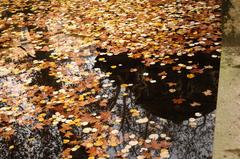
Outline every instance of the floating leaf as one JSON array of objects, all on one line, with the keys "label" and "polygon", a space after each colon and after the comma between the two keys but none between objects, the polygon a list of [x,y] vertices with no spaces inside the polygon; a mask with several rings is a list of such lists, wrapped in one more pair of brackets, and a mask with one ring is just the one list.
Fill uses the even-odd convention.
[{"label": "floating leaf", "polygon": [[206,96],[211,96],[212,95],[212,91],[211,90],[207,90],[203,92],[202,93]]}]

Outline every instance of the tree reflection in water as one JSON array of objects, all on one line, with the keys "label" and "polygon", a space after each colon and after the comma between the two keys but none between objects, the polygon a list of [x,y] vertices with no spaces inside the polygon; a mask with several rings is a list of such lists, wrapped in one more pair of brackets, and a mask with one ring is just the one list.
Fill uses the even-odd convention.
[{"label": "tree reflection in water", "polygon": [[[116,153],[130,150],[124,157],[129,158],[137,158],[139,155],[151,153],[151,156],[159,156],[160,150],[162,148],[170,149],[170,158],[175,159],[179,159],[210,158],[212,151],[212,143],[214,124],[214,116],[212,112],[216,106],[217,83],[218,79],[219,59],[215,58],[219,53],[197,53],[193,56],[184,55],[169,55],[167,65],[163,65],[159,63],[145,67],[140,58],[136,59],[128,58],[127,54],[111,56],[103,54],[96,57],[96,62],[94,67],[95,54],[91,54],[83,57],[79,54],[84,53],[84,50],[89,48],[78,49],[78,46],[82,46],[82,39],[68,34],[57,34],[50,37],[46,36],[41,36],[41,43],[37,44],[43,48],[49,43],[54,44],[54,50],[44,51],[37,51],[33,54],[25,57],[23,61],[16,61],[17,66],[24,66],[24,68],[34,70],[30,73],[24,71],[14,75],[1,76],[0,80],[0,84],[4,91],[4,95],[9,95],[15,99],[10,105],[19,105],[24,118],[33,121],[37,119],[28,117],[29,109],[36,112],[34,104],[39,104],[40,99],[55,102],[59,101],[51,93],[58,90],[63,89],[64,91],[71,92],[68,87],[64,88],[64,83],[58,82],[51,73],[47,66],[42,69],[32,68],[37,62],[39,65],[56,60],[50,59],[50,54],[56,52],[69,52],[72,58],[58,61],[59,67],[55,71],[63,71],[68,78],[84,80],[79,69],[78,65],[74,65],[85,57],[90,61],[83,71],[96,72],[100,75],[107,72],[111,72],[108,78],[102,78],[101,84],[102,88],[101,93],[95,98],[107,99],[109,102],[106,107],[100,107],[98,103],[94,103],[83,108],[91,114],[91,118],[95,119],[101,112],[110,111],[112,120],[102,122],[107,126],[119,131],[120,139],[124,141],[115,147],[109,148],[108,151],[110,158],[117,158]],[[17,130],[9,142],[0,137],[0,159],[28,158],[35,159],[56,159],[60,158],[61,150],[67,146],[62,143],[63,135],[56,126],[46,126],[42,129],[37,129],[33,130],[26,126],[16,124],[13,128]],[[21,27],[17,27],[13,26],[13,32],[20,29],[23,32],[54,32],[56,28],[62,31],[69,18],[63,19],[55,17],[56,22],[52,21],[42,28],[38,27],[28,14],[30,13],[39,18],[39,14],[32,9],[32,1],[22,9],[12,13],[4,6],[3,17],[9,18],[18,12],[23,13],[25,22],[27,22],[27,26]],[[90,135],[82,133],[84,126],[73,127],[74,134],[78,141],[84,142],[89,139],[96,140],[97,136],[94,138]],[[181,70],[176,66],[174,71],[172,66],[177,63],[187,65],[195,64],[199,67],[194,69],[196,77],[190,74],[189,78],[186,78],[190,71],[186,69]],[[83,159],[89,157],[85,149],[82,148],[72,153],[74,159]],[[24,86],[33,77],[29,84],[41,88],[36,92],[26,91]],[[158,145],[148,144],[151,134],[160,144],[160,149]],[[27,41],[22,38],[21,49],[29,48],[31,42],[23,43]],[[47,95],[41,92],[43,86],[49,87],[46,89]],[[107,140],[111,132],[102,132]],[[195,113],[200,113],[204,116],[195,119]],[[129,147],[129,141],[138,141],[139,143],[134,142],[132,147]],[[56,112],[49,111],[47,115],[50,117]],[[46,7],[42,7],[47,13],[52,11]],[[32,96],[40,97],[37,101],[33,101]],[[66,66],[71,63],[74,68],[71,69]],[[88,53],[94,51],[95,47],[91,47]],[[107,62],[105,63],[101,62],[100,58],[104,58]],[[10,144],[15,146],[11,151],[9,148]],[[74,95],[82,92],[72,91]],[[0,126],[4,126],[6,122],[1,122]],[[73,84],[72,88],[81,87]],[[207,91],[207,95],[202,94]],[[72,52],[77,55],[71,55]],[[0,107],[4,106],[2,102]],[[4,49],[1,45],[0,49]],[[171,141],[170,148],[168,147]]]},{"label": "tree reflection in water", "polygon": [[[209,54],[200,53],[193,56],[189,56],[171,57],[178,60],[178,63],[185,63],[190,60],[205,71],[198,74],[195,78],[191,79],[185,78],[188,72],[183,70],[181,73],[174,72],[171,65],[162,66],[158,64],[146,67],[142,64],[140,59],[133,59],[129,58],[125,55],[109,56],[102,54],[95,58],[91,56],[86,57],[90,62],[85,66],[86,70],[98,72],[100,77],[105,72],[113,73],[107,77],[102,79],[101,84],[102,89],[99,98],[107,98],[109,102],[107,107],[100,107],[96,105],[89,106],[89,112],[97,114],[107,110],[112,111],[112,121],[107,121],[109,126],[119,131],[120,138],[124,141],[115,148],[109,148],[108,151],[110,158],[116,158],[116,154],[129,146],[129,137],[135,140],[142,141],[142,145],[136,145],[130,148],[125,158],[135,158],[141,154],[151,153],[152,156],[159,156],[160,150],[157,148],[153,150],[148,142],[151,134],[154,134],[157,141],[161,143],[160,147],[168,148],[170,142],[169,152],[172,159],[179,159],[210,158],[212,153],[212,148],[214,124],[214,113],[212,112],[216,106],[216,97],[218,76],[219,62],[219,58],[214,58]],[[55,159],[59,158],[61,150],[64,147],[61,142],[62,138],[61,133],[54,127],[46,127],[42,130],[37,130],[33,131],[23,126],[16,125],[16,133],[9,143],[1,139],[0,157],[4,159],[7,158],[34,158]],[[57,91],[62,84],[56,84],[55,79],[50,76],[47,70],[38,70],[35,75],[35,79],[32,80],[32,84],[52,86]],[[17,91],[18,97],[22,98],[27,95],[20,91],[22,87],[16,88],[16,82],[21,86],[21,80],[17,81],[18,77],[11,77],[1,78],[1,81],[8,81],[9,92]],[[73,159],[86,158],[88,156],[85,150],[82,148],[73,153]],[[82,142],[88,137],[81,132],[82,128],[76,127],[74,131]],[[184,98],[184,102],[173,103],[173,99],[180,97]],[[210,89],[212,95],[205,96],[202,92]],[[8,146],[12,144],[15,145],[14,151],[9,151]],[[204,116],[194,119],[195,113],[200,113]],[[72,61],[66,60],[62,62],[63,67]],[[148,81],[144,80],[146,73],[152,79]],[[99,58],[104,58],[108,63],[99,62]],[[200,103],[202,105],[190,106],[194,102]],[[35,58],[42,58],[41,53]],[[174,93],[168,90],[175,89]],[[48,56],[43,59],[50,60]],[[114,70],[112,66],[117,66]],[[94,66],[94,60],[97,61]],[[189,117],[192,120],[188,121]],[[148,150],[143,147],[148,147]],[[146,121],[139,121],[141,119]]]},{"label": "tree reflection in water", "polygon": [[[199,57],[178,57],[182,64],[190,59],[202,67],[211,65],[214,69],[206,69],[204,73],[199,75],[193,79],[187,79],[184,71],[180,74],[175,72],[168,66],[157,66],[145,67],[140,60],[131,59],[124,55],[112,56],[101,55],[96,58],[92,57],[86,57],[90,62],[86,67],[89,71],[94,70],[101,76],[104,72],[113,72],[110,76],[101,80],[102,90],[98,97],[108,98],[109,102],[107,107],[100,107],[93,105],[89,107],[89,111],[97,114],[107,110],[111,110],[113,120],[108,122],[108,124],[119,131],[119,135],[123,142],[115,148],[107,149],[111,159],[117,154],[117,152],[124,150],[129,144],[129,137],[142,141],[144,146],[138,145],[131,147],[125,157],[128,158],[135,158],[141,154],[145,154],[150,153],[154,156],[159,156],[159,149],[151,149],[147,143],[151,134],[159,136],[157,141],[161,143],[161,147],[168,147],[168,143],[171,142],[169,149],[171,159],[179,159],[210,158],[212,153],[212,148],[214,124],[214,113],[210,113],[215,109],[216,103],[216,99],[219,59],[213,58],[208,54],[199,54]],[[42,130],[33,131],[25,127],[16,125],[16,133],[9,143],[1,139],[1,144],[0,157],[4,159],[7,158],[45,158],[58,159],[63,146],[61,142],[62,138],[56,127],[47,127]],[[49,84],[56,89],[61,86],[57,85],[53,78],[46,79],[44,74],[46,71],[39,70],[36,74],[32,84],[44,85]],[[87,152],[82,148],[73,153],[73,159],[87,158]],[[186,98],[185,104],[180,106],[172,104],[172,99],[179,97]],[[85,134],[81,133],[82,128],[75,128],[76,135],[83,141],[88,138]],[[143,73],[148,73],[150,77],[156,80],[155,82],[144,81]],[[203,116],[189,122],[188,119],[194,116],[196,112],[200,112]],[[212,92],[212,96],[204,96],[201,92],[209,88]],[[14,86],[10,81],[14,82],[15,77],[9,77],[0,80],[7,80],[10,82],[8,87]],[[156,75],[164,70],[168,73],[166,78],[162,79],[162,77]],[[169,82],[173,83],[176,93],[169,92]],[[96,62],[93,67],[94,60],[98,61],[98,59],[104,57],[109,63]],[[192,107],[188,105],[196,100],[201,106]],[[12,144],[16,145],[13,152],[8,150],[8,145]],[[113,70],[110,66],[123,64]],[[62,61],[63,66],[72,61]],[[147,117],[148,120],[141,123],[140,119],[144,119]],[[129,72],[133,67],[137,71]],[[20,92],[19,97],[25,95]],[[40,82],[36,80],[40,77]],[[144,149],[148,146],[149,150]],[[123,84],[131,84],[127,86]]]},{"label": "tree reflection in water", "polygon": [[[173,65],[162,66],[159,64],[155,64],[146,68],[141,62],[141,58],[137,59],[128,58],[127,54],[115,55],[114,56],[101,53],[101,55],[96,58],[97,62],[95,66],[105,72],[111,72],[109,79],[113,81],[115,88],[109,92],[115,92],[113,97],[111,99],[110,109],[122,118],[121,125],[121,133],[138,134],[147,140],[147,136],[154,133],[160,135],[166,133],[172,143],[170,147],[170,158],[174,159],[187,158],[185,159],[204,158],[211,158],[214,126],[214,113],[213,111],[216,107],[217,87],[218,83],[219,59],[212,56],[212,54],[203,53],[199,53],[192,56],[183,55],[181,56],[172,56],[171,59],[177,59],[177,62],[187,65],[190,60],[201,68],[199,75],[194,78],[186,78],[188,71],[184,70],[180,73],[172,69]],[[136,108],[150,120],[147,123],[140,126],[135,124],[136,120],[129,111]],[[172,103],[173,99],[180,97],[184,99],[184,103]],[[204,90],[211,90],[211,95],[204,95]],[[134,150],[129,156],[139,154],[138,150]],[[196,113],[204,115],[195,120]],[[145,80],[144,75],[148,76],[151,80]],[[168,90],[174,87],[174,93]],[[192,105],[192,103],[200,103],[196,106]],[[192,120],[198,124],[191,124]],[[130,84],[126,87],[120,87],[128,84]],[[118,67],[113,69],[113,65]],[[164,72],[164,74],[159,76],[162,72]],[[163,79],[163,75],[167,75]],[[169,86],[171,85],[176,87]]]}]

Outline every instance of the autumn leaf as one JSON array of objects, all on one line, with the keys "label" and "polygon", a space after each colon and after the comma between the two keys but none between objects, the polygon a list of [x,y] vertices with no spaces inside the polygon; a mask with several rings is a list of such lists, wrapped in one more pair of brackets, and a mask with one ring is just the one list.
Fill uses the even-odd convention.
[{"label": "autumn leaf", "polygon": [[109,120],[109,119],[111,115],[111,113],[109,112],[101,112],[100,115],[102,120],[105,121]]},{"label": "autumn leaf", "polygon": [[106,107],[108,103],[108,101],[109,100],[105,99],[101,101],[100,101],[99,105],[103,107]]},{"label": "autumn leaf", "polygon": [[169,82],[167,83],[169,87],[176,86],[177,84],[173,82]]},{"label": "autumn leaf", "polygon": [[95,147],[91,147],[91,149],[90,147],[88,151],[87,151],[89,154],[89,156],[96,156],[97,154],[97,148]]},{"label": "autumn leaf", "polygon": [[[144,109],[135,109],[134,102],[128,105],[133,93],[144,84],[144,87],[161,85],[173,95],[179,89],[174,81],[166,83],[163,81],[172,79],[172,75],[178,74],[182,77],[191,79],[200,74],[204,75],[204,71],[208,69],[215,69],[215,62],[219,62],[219,51],[221,44],[220,11],[220,1],[191,2],[167,0],[127,1],[104,0],[98,1],[94,0],[50,1],[22,3],[18,1],[9,2],[5,0],[4,4],[6,13],[11,13],[10,17],[0,20],[0,30],[3,34],[0,39],[1,49],[0,74],[1,82],[1,103],[0,116],[1,122],[0,135],[5,139],[11,139],[15,131],[15,125],[27,126],[32,125],[33,130],[54,127],[59,130],[64,144],[61,158],[72,158],[71,153],[80,149],[80,145],[84,146],[89,154],[89,159],[99,158],[108,158],[113,156],[108,154],[109,148],[116,149],[115,158],[130,158],[132,147],[136,148],[136,155],[138,159],[147,158],[169,158],[168,150],[170,143],[164,140],[168,138],[164,132],[156,133],[162,127],[152,116],[148,116]],[[124,62],[115,63],[111,59],[118,55],[123,55],[140,64]],[[108,67],[108,73],[92,67],[96,61]],[[202,55],[200,52],[214,60],[214,64],[209,61],[200,62],[196,59]],[[175,104],[182,104],[186,101],[184,97],[171,100]],[[109,108],[108,102],[112,92],[115,96],[112,103],[117,103]],[[127,101],[127,106],[121,107],[118,100],[124,97]],[[214,90],[207,90],[202,92],[204,96],[211,96]],[[196,107],[202,104],[193,101],[189,106]],[[115,84],[122,87],[119,94],[115,90]],[[112,79],[118,72],[122,73],[118,79]],[[26,15],[23,10],[29,10],[32,14]],[[196,112],[194,117],[201,117],[200,113]],[[131,129],[125,131],[126,125],[129,125]],[[14,151],[14,145],[10,145],[9,149]],[[136,133],[148,129],[146,133]],[[195,127],[197,122],[190,122]],[[129,74],[133,79],[127,80]],[[105,87],[101,84],[106,81]]]},{"label": "autumn leaf", "polygon": [[68,139],[64,139],[63,142],[65,144],[69,143],[71,141]]},{"label": "autumn leaf", "polygon": [[112,135],[111,135],[108,141],[108,144],[113,147],[119,146],[117,145],[120,143],[118,138],[116,136]]},{"label": "autumn leaf", "polygon": [[207,90],[202,92],[205,96],[211,96],[212,95],[212,91],[211,90]]},{"label": "autumn leaf", "polygon": [[193,74],[187,74],[187,78],[191,79],[195,77],[195,75]]},{"label": "autumn leaf", "polygon": [[41,123],[36,123],[38,124],[35,124],[33,128],[36,129],[43,129],[45,124]]},{"label": "autumn leaf", "polygon": [[185,99],[181,98],[176,98],[178,99],[174,99],[172,100],[174,104],[181,104],[185,101],[187,101]]},{"label": "autumn leaf", "polygon": [[151,144],[151,148],[156,149],[160,149],[161,148],[161,144],[156,141],[157,140],[152,140]]},{"label": "autumn leaf", "polygon": [[98,146],[96,147],[101,146],[104,144],[104,143],[102,139],[98,139],[94,144],[94,146]]},{"label": "autumn leaf", "polygon": [[194,102],[190,104],[192,107],[201,106],[201,104],[197,102]]},{"label": "autumn leaf", "polygon": [[64,137],[70,138],[70,137],[74,135],[74,134],[69,131],[67,131],[64,135]]},{"label": "autumn leaf", "polygon": [[167,140],[162,140],[164,141],[160,141],[160,143],[161,147],[166,149],[170,147],[171,143],[166,141]]},{"label": "autumn leaf", "polygon": [[70,155],[71,151],[71,148],[66,148],[68,149],[63,150],[62,155],[64,157],[68,158],[72,155]]}]

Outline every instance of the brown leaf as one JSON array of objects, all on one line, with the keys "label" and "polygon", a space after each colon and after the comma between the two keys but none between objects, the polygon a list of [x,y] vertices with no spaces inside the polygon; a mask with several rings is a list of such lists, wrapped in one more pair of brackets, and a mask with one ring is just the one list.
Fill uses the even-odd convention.
[{"label": "brown leaf", "polygon": [[105,121],[109,120],[109,119],[111,115],[111,113],[109,112],[101,112],[100,115],[102,120]]},{"label": "brown leaf", "polygon": [[35,124],[33,128],[36,129],[43,129],[44,124],[42,123],[37,123],[36,126]]},{"label": "brown leaf", "polygon": [[159,143],[155,140],[154,139],[151,143],[151,147],[154,149],[160,149],[161,148],[161,144]]},{"label": "brown leaf", "polygon": [[102,107],[106,107],[108,102],[108,100],[106,99],[102,99],[104,100],[100,101],[99,105]]},{"label": "brown leaf", "polygon": [[186,100],[182,98],[177,98],[179,99],[174,99],[172,100],[174,104],[182,104],[185,100],[186,102]]}]

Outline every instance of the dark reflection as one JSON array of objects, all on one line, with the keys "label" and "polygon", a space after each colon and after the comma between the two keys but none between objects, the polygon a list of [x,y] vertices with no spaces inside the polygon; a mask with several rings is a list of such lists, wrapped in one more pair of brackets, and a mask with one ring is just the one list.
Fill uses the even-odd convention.
[{"label": "dark reflection", "polygon": [[61,83],[58,83],[56,78],[53,77],[55,76],[50,76],[49,73],[50,75],[50,71],[47,67],[47,69],[41,69],[40,71],[36,72],[36,73],[32,81],[31,85],[35,85],[34,84],[41,86],[50,86],[56,89],[57,90],[61,88]]},{"label": "dark reflection", "polygon": [[[36,72],[32,81],[31,85],[36,85],[34,84],[41,86],[50,86],[56,89],[57,90],[61,88],[62,84],[60,82],[58,83],[56,78],[55,77],[50,75],[50,69],[48,68],[44,68],[46,69],[42,69]],[[33,60],[45,60],[49,61],[53,60],[49,57],[51,55],[52,51],[36,51],[35,58],[34,56]]]},{"label": "dark reflection", "polygon": [[[133,84],[133,86],[129,88],[135,97],[135,103],[140,105],[152,113],[160,117],[176,122],[180,122],[194,116],[196,112],[206,114],[213,111],[216,107],[217,87],[218,83],[219,59],[214,56],[219,54],[217,52],[213,54],[203,53],[200,52],[190,56],[186,55],[180,55],[182,56],[173,55],[168,58],[174,60],[171,64],[167,64],[163,66],[158,63],[148,66],[144,66],[141,58],[136,59],[130,58],[125,54],[111,56],[105,55],[99,55],[96,59],[95,67],[100,69],[105,72],[111,72],[110,79],[115,81],[115,85],[128,84]],[[193,68],[189,70],[185,69],[177,70],[176,65],[178,64],[183,64],[187,66],[197,66],[197,68]],[[196,77],[186,77],[190,74],[194,74]],[[192,64],[188,64],[190,60]],[[151,80],[144,80],[148,78]]]},{"label": "dark reflection", "polygon": [[89,155],[84,147],[81,147],[76,151],[71,152],[72,158],[73,159],[88,159]]},{"label": "dark reflection", "polygon": [[[16,125],[16,128],[15,126],[16,131],[15,135],[11,137],[10,141],[5,141],[4,139],[0,138],[0,158],[3,159],[15,159],[19,158],[26,159],[36,159],[55,159],[60,158],[61,147],[62,145],[62,140],[60,135],[56,127],[45,127],[45,128],[41,130],[37,130],[33,131],[30,127]],[[14,147],[12,150],[8,150],[10,145],[14,145]]]}]

